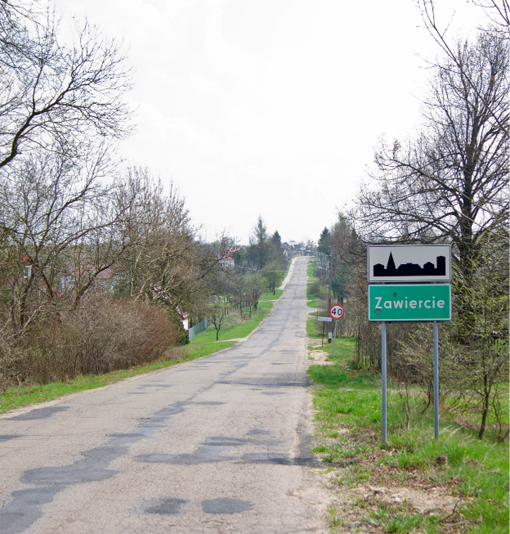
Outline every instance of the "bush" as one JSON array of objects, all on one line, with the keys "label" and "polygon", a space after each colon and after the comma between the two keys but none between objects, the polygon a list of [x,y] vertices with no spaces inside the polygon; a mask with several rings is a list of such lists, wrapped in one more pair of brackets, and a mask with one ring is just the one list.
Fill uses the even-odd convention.
[{"label": "bush", "polygon": [[316,280],[316,281],[311,282],[308,287],[308,292],[312,295],[318,298],[320,297],[320,293],[321,287],[320,281]]},{"label": "bush", "polygon": [[50,312],[19,339],[14,338],[9,342],[4,338],[1,345],[2,381],[4,386],[22,382],[46,383],[57,380],[63,381],[81,374],[99,374],[159,360],[167,350],[176,344],[178,337],[178,330],[169,316],[161,309],[141,303],[90,294],[77,309]]}]

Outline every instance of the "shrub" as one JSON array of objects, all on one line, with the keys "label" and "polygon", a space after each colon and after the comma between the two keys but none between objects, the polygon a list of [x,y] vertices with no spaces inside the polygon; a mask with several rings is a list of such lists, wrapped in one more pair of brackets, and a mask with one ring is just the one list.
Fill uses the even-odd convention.
[{"label": "shrub", "polygon": [[320,293],[321,287],[320,281],[317,280],[310,283],[308,288],[308,292],[312,295],[318,298],[320,297]]},{"label": "shrub", "polygon": [[28,381],[39,383],[46,383],[57,380],[63,381],[81,374],[99,374],[156,361],[170,348],[176,344],[178,337],[178,330],[168,314],[159,308],[142,303],[96,295],[90,295],[82,301],[77,309],[66,309],[45,314],[43,318],[20,338],[3,339],[0,345],[3,385]]}]

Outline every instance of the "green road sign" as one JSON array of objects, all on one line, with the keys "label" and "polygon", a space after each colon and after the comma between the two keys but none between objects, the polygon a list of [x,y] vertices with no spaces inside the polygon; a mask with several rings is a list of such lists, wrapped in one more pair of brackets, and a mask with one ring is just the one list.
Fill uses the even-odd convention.
[{"label": "green road sign", "polygon": [[370,285],[368,291],[369,321],[418,321],[451,321],[451,284],[425,284],[399,285]]}]

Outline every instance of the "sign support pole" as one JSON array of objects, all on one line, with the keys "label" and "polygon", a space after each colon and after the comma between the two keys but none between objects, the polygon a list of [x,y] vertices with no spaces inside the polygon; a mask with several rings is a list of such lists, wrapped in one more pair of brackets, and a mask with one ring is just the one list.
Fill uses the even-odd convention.
[{"label": "sign support pole", "polygon": [[333,343],[332,358],[334,358],[335,350],[336,337],[337,325],[337,321],[335,321],[334,334],[333,339]]},{"label": "sign support pole", "polygon": [[386,322],[382,322],[381,335],[381,345],[382,349],[381,356],[381,363],[382,385],[382,447],[386,449],[387,439],[387,368],[386,370],[387,364],[386,360],[387,352],[386,347],[387,343],[386,330]]},{"label": "sign support pole", "polygon": [[438,348],[438,325],[437,321],[434,321],[433,326],[433,339],[434,381],[434,425],[435,439],[439,439],[439,377]]}]

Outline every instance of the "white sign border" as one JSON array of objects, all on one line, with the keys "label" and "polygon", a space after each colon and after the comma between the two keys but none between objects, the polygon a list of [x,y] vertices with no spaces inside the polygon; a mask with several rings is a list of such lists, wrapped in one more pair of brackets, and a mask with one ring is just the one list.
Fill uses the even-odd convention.
[{"label": "white sign border", "polygon": [[[367,278],[369,284],[386,283],[400,284],[411,283],[451,283],[452,277],[451,244],[411,244],[413,245],[397,244],[394,245],[388,244],[382,245],[369,245],[367,248]],[[434,276],[436,277],[418,275],[414,276],[397,277],[393,276],[383,277],[373,277],[373,265],[371,265],[371,249],[380,248],[392,249],[399,248],[409,248],[411,247],[415,248],[418,247],[439,247],[443,248],[448,247],[449,251],[447,262],[447,272],[445,276]]]},{"label": "white sign border", "polygon": [[[370,291],[372,287],[376,286],[375,284],[371,284],[368,288],[368,316],[367,316],[369,323],[419,323],[442,322],[451,322],[452,320],[453,307],[452,296],[452,289],[450,283],[446,284],[435,284],[433,285],[448,286],[449,290],[449,318],[443,318],[417,319],[414,318],[410,319],[396,319],[380,318],[382,319],[375,318],[371,318],[370,311]],[[391,284],[400,287],[413,286],[413,284]],[[389,286],[390,284],[383,284]]]}]

